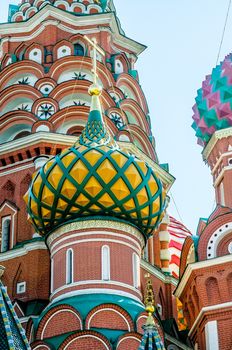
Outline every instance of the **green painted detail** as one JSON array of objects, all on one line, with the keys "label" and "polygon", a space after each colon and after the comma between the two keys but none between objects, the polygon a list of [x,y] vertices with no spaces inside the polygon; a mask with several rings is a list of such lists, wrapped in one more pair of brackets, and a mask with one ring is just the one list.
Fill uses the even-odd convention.
[{"label": "green painted detail", "polygon": [[113,295],[100,293],[98,294],[79,295],[68,298],[65,298],[55,303],[49,305],[42,313],[38,319],[36,319],[34,323],[36,328],[37,328],[40,321],[47,312],[53,308],[60,305],[69,305],[75,308],[79,312],[83,319],[85,319],[90,311],[94,308],[100,305],[105,304],[113,304],[117,305],[126,310],[133,320],[135,321],[140,313],[144,311],[144,305],[141,303],[129,298],[122,296],[114,294]]},{"label": "green painted detail", "polygon": [[[157,225],[160,220],[166,204],[162,192],[162,184],[150,167],[147,167],[147,171],[146,176],[142,171],[139,165],[135,161],[135,157],[130,154],[126,154],[120,150],[116,150],[112,148],[106,150],[99,147],[92,147],[91,149],[99,153],[100,157],[93,167],[86,158],[90,148],[86,148],[83,152],[73,146],[60,156],[56,156],[50,168],[46,171],[45,166],[41,168],[37,175],[33,180],[29,192],[28,212],[33,221],[35,228],[40,232],[44,234],[49,232],[54,228],[61,224],[79,217],[94,216],[113,217],[124,219],[138,227],[145,235],[149,235],[153,231],[154,227],[152,223],[153,218],[158,218]],[[105,160],[110,161],[116,173],[110,182],[106,184],[97,172],[101,165]],[[125,172],[132,163],[137,169],[141,178],[141,182],[135,190],[125,174]],[[80,184],[76,180],[70,173],[79,160],[80,160],[88,170],[88,173]],[[128,188],[128,194],[121,200],[117,198],[112,188],[121,178]],[[86,186],[93,176],[100,185],[101,189],[93,198],[86,190]],[[62,175],[58,183],[55,189],[48,180],[50,174],[57,165],[62,171]],[[67,179],[77,190],[70,199],[69,199],[62,194],[62,186]],[[46,204],[43,200],[43,191],[45,187],[55,196],[52,205]],[[148,200],[143,204],[140,205],[138,200],[137,195],[144,187],[146,191]],[[104,194],[108,194],[112,200],[112,204],[108,207],[100,203],[100,199]],[[127,159],[123,167],[114,160],[114,156],[115,152],[119,153]],[[152,176],[155,180],[157,185],[157,190],[155,194],[152,194],[151,189],[147,183]],[[34,184],[40,175],[42,179],[42,183],[39,189],[38,197],[34,193]],[[86,205],[77,204],[77,198],[82,194],[89,200]],[[74,157],[70,164],[66,167],[62,161],[64,157],[72,154]],[[131,210],[125,208],[124,204],[133,198],[135,205]],[[160,206],[157,212],[154,212],[152,208],[154,202],[159,199]],[[63,200],[67,205],[65,209],[58,209],[58,200]],[[38,208],[37,214],[31,210],[31,201],[35,202]],[[149,211],[147,216],[142,216],[141,210],[149,206]],[[50,210],[51,216],[46,218],[43,214],[42,210]],[[91,209],[93,205],[98,206],[99,210]],[[73,212],[74,207],[78,213]],[[119,212],[115,211],[120,208]],[[148,222],[144,223],[145,219]]]},{"label": "green painted detail", "polygon": [[110,142],[110,137],[102,120],[101,112],[98,110],[94,110],[90,112],[87,124],[81,135],[79,139],[79,143],[82,145],[91,146],[91,144],[96,143],[106,144]]},{"label": "green painted detail", "polygon": [[8,22],[11,22],[11,20],[14,14],[19,11],[19,6],[17,5],[11,4],[9,5],[8,14]]}]

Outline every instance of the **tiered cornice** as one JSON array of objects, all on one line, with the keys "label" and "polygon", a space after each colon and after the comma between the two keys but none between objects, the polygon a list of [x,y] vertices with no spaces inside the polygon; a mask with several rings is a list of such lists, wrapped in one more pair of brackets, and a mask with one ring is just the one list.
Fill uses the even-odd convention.
[{"label": "tiered cornice", "polygon": [[32,1],[23,0],[21,3],[10,16],[9,20],[12,22],[18,22],[27,20],[33,16],[44,7],[49,4],[62,10],[67,11],[73,13],[77,15],[84,14],[95,14],[107,12],[114,10],[113,4],[107,0],[72,0],[74,1],[66,0],[30,0]]}]

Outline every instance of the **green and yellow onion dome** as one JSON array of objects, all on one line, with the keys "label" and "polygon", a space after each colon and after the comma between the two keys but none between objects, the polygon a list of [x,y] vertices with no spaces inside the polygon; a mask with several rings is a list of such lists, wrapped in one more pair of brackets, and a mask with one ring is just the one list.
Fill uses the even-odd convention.
[{"label": "green and yellow onion dome", "polygon": [[27,204],[27,208],[30,219],[37,231],[44,235],[65,223],[75,220],[96,217],[113,217],[131,223],[141,230],[145,237],[150,235],[157,226],[162,218],[165,205],[165,194],[160,181],[152,169],[143,161],[128,152],[122,151],[111,138],[103,122],[99,97],[101,91],[99,87],[93,85],[89,91],[92,96],[92,104],[87,124],[78,141],[73,147],[66,149],[46,163],[34,176],[29,189],[24,198]]}]

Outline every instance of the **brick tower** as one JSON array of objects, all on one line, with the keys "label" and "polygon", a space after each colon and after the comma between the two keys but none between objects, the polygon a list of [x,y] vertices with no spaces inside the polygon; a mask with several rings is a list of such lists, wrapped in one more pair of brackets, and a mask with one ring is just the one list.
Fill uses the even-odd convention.
[{"label": "brick tower", "polygon": [[218,350],[230,350],[232,345],[231,340],[232,334],[231,330],[232,300],[231,288],[232,278],[231,270],[232,266],[232,187],[232,157],[231,151],[232,139],[232,112],[231,108],[232,98],[232,55],[228,55],[217,67],[213,69],[212,74],[207,77],[198,93],[194,108],[193,125],[200,144],[204,146],[203,153],[203,159],[209,166],[211,170],[215,192],[216,207],[212,214],[206,219],[200,219],[196,237],[188,237],[184,244],[180,268],[181,280],[175,294],[180,298],[184,305],[184,309],[190,330],[189,334],[195,345],[195,349]]},{"label": "brick tower", "polygon": [[[186,350],[186,337],[178,331],[176,322],[181,321],[173,293],[178,281],[180,252],[184,237],[191,233],[166,213],[166,196],[174,180],[166,165],[159,164],[152,135],[148,107],[139,80],[135,65],[138,57],[146,47],[125,36],[116,14],[113,2],[100,0],[72,1],[64,0],[48,1],[21,1],[20,6],[10,6],[9,22],[0,25],[1,50],[0,93],[0,208],[1,242],[0,264],[6,268],[1,282],[7,286],[7,290],[32,349],[42,350],[101,349],[133,350],[146,348],[151,329],[152,336],[161,338],[152,347],[165,343],[169,347],[179,343]],[[155,295],[156,308],[151,309],[148,317],[143,304],[147,273]]]}]

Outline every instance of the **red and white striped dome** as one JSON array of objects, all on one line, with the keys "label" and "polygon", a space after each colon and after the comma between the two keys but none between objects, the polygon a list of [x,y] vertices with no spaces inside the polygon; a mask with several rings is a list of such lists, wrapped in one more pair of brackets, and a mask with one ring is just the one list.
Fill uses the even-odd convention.
[{"label": "red and white striped dome", "polygon": [[170,234],[170,237],[169,250],[171,254],[170,267],[171,272],[174,277],[179,278],[179,270],[181,253],[184,242],[186,237],[192,235],[190,231],[180,222],[171,216],[169,216],[170,220],[170,224],[168,226],[168,230]]}]

